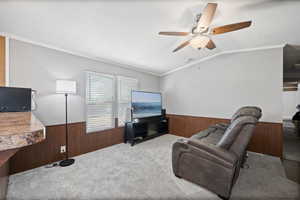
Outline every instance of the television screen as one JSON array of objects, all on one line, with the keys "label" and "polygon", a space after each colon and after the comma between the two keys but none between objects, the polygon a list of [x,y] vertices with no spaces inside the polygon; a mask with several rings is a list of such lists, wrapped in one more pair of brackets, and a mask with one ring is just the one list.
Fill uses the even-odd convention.
[{"label": "television screen", "polygon": [[161,116],[162,104],[161,94],[159,93],[155,93],[139,91],[132,91],[132,118],[144,118],[146,117]]}]

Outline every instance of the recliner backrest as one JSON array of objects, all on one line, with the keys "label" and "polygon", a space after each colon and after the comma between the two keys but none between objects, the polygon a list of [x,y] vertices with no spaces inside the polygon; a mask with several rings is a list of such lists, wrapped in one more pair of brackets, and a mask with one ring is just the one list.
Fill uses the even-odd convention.
[{"label": "recliner backrest", "polygon": [[217,145],[218,146],[225,149],[230,149],[231,146],[235,141],[239,135],[242,131],[245,126],[250,124],[251,125],[255,126],[256,122],[257,124],[257,120],[255,117],[251,116],[241,116],[243,117],[239,117],[231,123],[220,140]]},{"label": "recliner backrest", "polygon": [[262,111],[259,107],[253,106],[245,106],[240,108],[234,113],[233,117],[232,115],[231,123],[238,118],[242,116],[252,116],[258,120],[260,119],[262,115]]}]

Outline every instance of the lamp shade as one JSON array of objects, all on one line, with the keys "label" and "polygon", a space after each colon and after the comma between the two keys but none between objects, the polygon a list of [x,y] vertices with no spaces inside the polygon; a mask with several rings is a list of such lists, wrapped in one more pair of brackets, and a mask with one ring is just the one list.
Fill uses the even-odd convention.
[{"label": "lamp shade", "polygon": [[76,81],[66,80],[57,80],[56,83],[56,93],[71,94],[75,94],[76,92]]}]

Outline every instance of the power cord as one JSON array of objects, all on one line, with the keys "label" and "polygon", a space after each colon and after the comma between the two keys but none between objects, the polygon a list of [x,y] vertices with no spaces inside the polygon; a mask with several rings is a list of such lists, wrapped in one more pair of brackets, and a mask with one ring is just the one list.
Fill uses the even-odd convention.
[{"label": "power cord", "polygon": [[59,164],[57,163],[51,163],[53,164],[49,164],[44,167],[46,168],[51,168],[59,166]]}]

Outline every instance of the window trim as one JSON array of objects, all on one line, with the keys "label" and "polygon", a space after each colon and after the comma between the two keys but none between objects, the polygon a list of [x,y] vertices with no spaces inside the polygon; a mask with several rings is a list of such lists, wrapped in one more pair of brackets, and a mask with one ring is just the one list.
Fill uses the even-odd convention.
[{"label": "window trim", "polygon": [[[117,106],[116,109],[117,107],[116,113],[117,125],[118,129],[120,127],[125,127],[125,122],[124,125],[119,125],[119,104],[123,104],[121,103],[119,101],[120,96],[119,91],[119,82],[120,78],[130,79],[133,80],[137,81],[137,90],[139,90],[140,86],[140,82],[138,78],[130,77],[128,76],[118,75],[116,76],[117,92],[116,90],[117,94],[116,99]],[[131,98],[131,93],[130,95],[130,100]],[[131,104],[131,100],[130,102],[127,102]],[[133,89],[132,91],[134,91]],[[124,104],[126,103],[122,103]]]},{"label": "window trim", "polygon": [[89,71],[85,71],[85,81],[86,85],[85,90],[85,110],[86,130],[86,134],[88,134],[100,132],[116,128],[115,117],[115,110],[116,94],[114,91],[113,96],[112,101],[107,101],[103,103],[111,103],[112,105],[112,112],[113,126],[111,127],[106,128],[99,130],[89,132],[87,131],[88,113],[87,108],[88,110],[88,105],[98,105],[96,104],[88,104],[87,100],[88,90],[87,84],[88,80],[87,76],[89,75],[87,74],[95,74],[97,75],[106,77],[114,79],[113,80],[113,87],[115,91],[116,87],[116,78],[114,75],[102,73],[101,72]]}]

